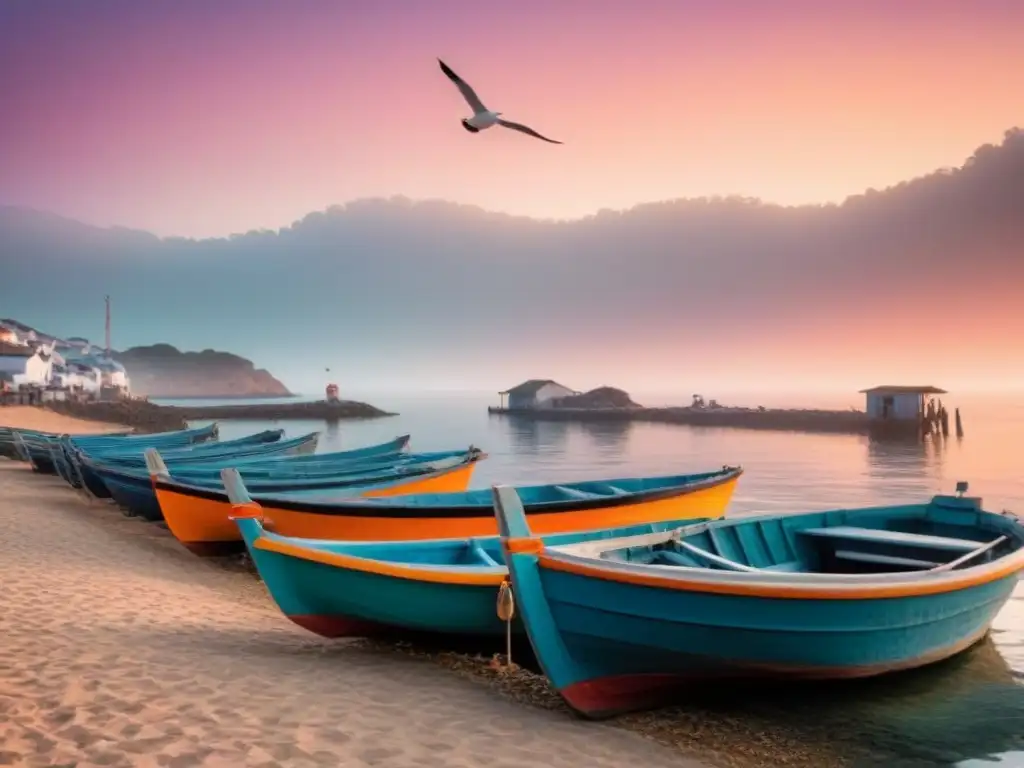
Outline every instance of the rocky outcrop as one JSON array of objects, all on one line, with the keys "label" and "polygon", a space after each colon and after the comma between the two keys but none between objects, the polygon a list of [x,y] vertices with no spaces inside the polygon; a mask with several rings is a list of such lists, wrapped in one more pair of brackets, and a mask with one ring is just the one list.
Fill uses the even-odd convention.
[{"label": "rocky outcrop", "polygon": [[49,403],[45,406],[56,412],[77,418],[126,426],[138,432],[149,433],[179,430],[187,428],[186,418],[178,409],[161,406],[142,400],[124,400],[108,402],[94,402],[60,401]]},{"label": "rocky outcrop", "polygon": [[287,396],[291,394],[285,386],[265,369],[256,368],[251,361],[233,354],[209,349],[198,352],[182,352],[167,343],[143,347],[135,347],[113,355],[125,368],[130,379],[133,394],[155,397],[258,397]]},{"label": "rocky outcrop", "polygon": [[624,408],[637,408],[642,407],[630,398],[629,394],[623,390],[612,387],[605,386],[594,389],[582,394],[560,398],[554,403],[555,407],[562,408],[593,409]]}]

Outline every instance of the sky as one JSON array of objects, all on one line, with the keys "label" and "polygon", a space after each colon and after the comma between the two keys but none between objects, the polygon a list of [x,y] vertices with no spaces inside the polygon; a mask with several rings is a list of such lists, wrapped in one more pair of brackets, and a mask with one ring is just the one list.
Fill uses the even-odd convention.
[{"label": "sky", "polygon": [[[0,3],[0,204],[41,208],[102,226],[128,226],[166,235],[202,237],[285,226],[314,210],[364,197],[440,198],[540,218],[571,218],[663,199],[722,194],[750,195],[785,204],[832,201],[961,163],[979,144],[998,141],[1005,129],[1022,122],[1024,4],[1018,0],[773,0],[521,0],[513,4],[470,0],[94,0],[5,0]],[[435,63],[439,55],[471,84],[489,106],[566,144],[552,146],[501,128],[471,136],[458,123],[469,109]]]}]

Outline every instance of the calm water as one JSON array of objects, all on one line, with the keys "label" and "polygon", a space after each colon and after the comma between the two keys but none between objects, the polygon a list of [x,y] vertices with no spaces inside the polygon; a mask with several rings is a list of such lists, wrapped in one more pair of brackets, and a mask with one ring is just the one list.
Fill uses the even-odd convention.
[{"label": "calm water", "polygon": [[[476,469],[473,486],[486,487],[497,481],[516,484],[700,471],[735,463],[745,467],[729,515],[921,501],[938,492],[952,492],[958,479],[970,481],[971,494],[983,496],[986,508],[1024,513],[1024,475],[1019,464],[1017,441],[1024,438],[1024,398],[949,398],[946,405],[962,407],[966,437],[959,439],[881,441],[859,436],[697,428],[652,424],[577,424],[490,417],[485,409],[494,396],[461,394],[412,397],[361,397],[400,416],[385,419],[327,425],[321,422],[281,422],[289,436],[322,429],[321,452],[357,447],[410,433],[412,451],[444,450],[475,443],[490,454]],[[767,729],[778,728],[828,744],[837,754],[855,756],[866,765],[993,765],[1024,766],[1024,582],[997,620],[990,640],[960,658],[928,670],[859,683],[808,687],[799,694],[745,694],[741,703],[716,703],[716,710],[754,718]],[[222,440],[271,426],[261,422],[223,423]],[[830,402],[824,397],[812,406],[844,408],[856,400]],[[685,397],[651,397],[640,402],[685,402]],[[795,399],[763,403],[769,406],[809,402]]]}]

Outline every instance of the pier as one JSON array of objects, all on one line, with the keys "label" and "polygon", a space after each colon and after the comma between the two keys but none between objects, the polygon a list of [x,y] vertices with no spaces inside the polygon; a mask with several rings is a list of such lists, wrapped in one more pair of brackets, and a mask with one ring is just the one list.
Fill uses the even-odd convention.
[{"label": "pier", "polygon": [[[503,405],[487,408],[490,415],[553,421],[621,422],[626,421],[665,423],[697,427],[729,428],[857,434],[949,434],[948,412],[935,395],[946,394],[945,390],[930,386],[882,386],[860,391],[867,397],[865,410],[790,409],[754,408],[722,406],[713,400],[706,402],[701,395],[694,395],[692,405],[673,407],[646,407],[633,403],[625,392],[605,387],[591,392],[606,395],[593,401],[607,402],[609,392],[630,405],[600,405],[581,407],[577,403],[588,402],[590,393],[519,401],[512,407],[504,406],[504,397],[509,393],[546,380],[532,380],[502,393]],[[956,429],[958,438],[963,435],[962,423],[957,409]]]}]

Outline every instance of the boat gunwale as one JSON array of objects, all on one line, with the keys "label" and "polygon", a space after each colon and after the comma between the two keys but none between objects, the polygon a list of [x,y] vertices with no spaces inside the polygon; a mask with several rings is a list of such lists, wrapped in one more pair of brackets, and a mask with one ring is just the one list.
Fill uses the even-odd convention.
[{"label": "boat gunwale", "polygon": [[[260,533],[251,546],[257,549],[309,562],[382,576],[400,578],[404,580],[472,586],[500,586],[508,577],[508,570],[506,566],[474,565],[445,565],[433,563],[406,563],[359,556],[299,544],[264,528],[258,517],[250,515],[232,517],[253,517],[260,525]],[[447,539],[453,541],[473,542],[475,537],[464,539]]]},{"label": "boat gunwale", "polygon": [[[448,467],[427,470],[420,472],[410,472],[385,477],[378,475],[371,476],[363,482],[354,482],[350,485],[340,484],[336,486],[321,487],[310,489],[320,491],[329,491],[333,488],[363,488],[368,491],[386,490],[391,483],[404,483],[411,480],[421,481],[434,479],[467,468],[487,456],[484,454],[466,459]],[[150,475],[150,480],[155,490],[173,493],[189,497],[230,504],[226,490],[196,486],[158,475]],[[254,500],[273,509],[280,509],[290,511],[306,511],[302,509],[295,509],[296,506],[310,506],[309,502],[299,502],[263,494],[258,494]],[[329,503],[342,503],[339,499]],[[359,497],[352,497],[354,502]],[[340,515],[346,513],[334,513]]]},{"label": "boat gunwale", "polygon": [[[453,451],[453,455],[440,458],[405,459],[418,454],[381,454],[379,463],[369,463],[362,465],[356,459],[350,464],[344,460],[339,460],[333,468],[334,475],[325,470],[322,476],[318,474],[309,475],[295,474],[288,476],[282,475],[285,480],[308,481],[313,483],[339,475],[349,474],[353,475],[370,473],[361,470],[380,468],[397,469],[412,468],[452,461],[457,462],[452,466],[463,466],[467,453],[457,453]],[[115,475],[128,477],[149,482],[153,478],[146,466],[119,466],[84,457],[82,462],[95,471]],[[171,481],[195,488],[203,488],[188,482],[176,470],[186,475],[193,466],[201,466],[201,461],[194,464],[172,465],[168,468]],[[305,457],[303,456],[269,454],[267,459],[276,461]],[[213,464],[227,463],[232,457],[214,457]],[[209,478],[219,477],[216,473],[225,467],[216,467],[210,470]],[[234,467],[244,473],[249,468],[244,463]],[[343,471],[347,464],[354,471],[348,472]],[[255,468],[264,471],[268,465]],[[262,478],[251,482],[264,482]],[[283,462],[280,466],[291,466]],[[262,458],[264,454],[259,454],[257,458]],[[378,456],[368,457],[375,460]]]},{"label": "boat gunwale", "polygon": [[761,571],[753,572],[716,570],[707,568],[618,562],[570,554],[555,548],[545,547],[538,536],[502,539],[506,551],[528,551],[539,542],[538,563],[542,568],[601,580],[670,590],[785,599],[862,599],[911,597],[939,594],[987,584],[1011,576],[1024,570],[1024,546],[994,561],[952,571],[891,572],[875,574],[832,574]]},{"label": "boat gunwale", "polygon": [[[261,494],[254,500],[267,507],[287,511],[329,516],[427,519],[444,518],[476,518],[493,516],[493,504],[454,506],[401,505],[401,497],[358,497],[330,500],[308,501]],[[582,500],[568,499],[526,505],[527,514],[567,513],[636,505],[662,501],[721,486],[737,480],[743,473],[742,467],[730,467],[710,473],[693,473],[706,476],[697,481],[621,495]],[[153,483],[157,489],[210,500],[228,502],[226,492],[182,484],[155,476]],[[484,455],[443,471],[448,472],[481,460]],[[424,475],[411,475],[422,479]],[[396,481],[405,477],[395,477]]]},{"label": "boat gunwale", "polygon": [[[281,455],[298,448],[304,448],[311,444],[318,444],[321,432],[317,431],[286,440],[229,445],[223,453],[213,450],[190,455],[174,454],[179,448],[161,450],[158,446],[151,446],[161,453],[161,457],[175,464],[180,460],[192,460],[179,462],[184,465],[199,464],[216,460],[226,460],[237,457],[242,459],[257,458],[281,458]],[[76,448],[77,459],[91,466],[101,466],[123,471],[138,470],[145,471],[145,464],[119,463],[127,459],[141,459],[142,455],[132,452],[120,454],[91,453]],[[211,447],[218,443],[209,443]],[[186,452],[190,446],[184,446]]]}]

